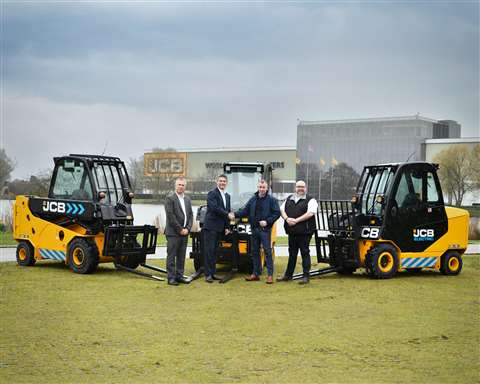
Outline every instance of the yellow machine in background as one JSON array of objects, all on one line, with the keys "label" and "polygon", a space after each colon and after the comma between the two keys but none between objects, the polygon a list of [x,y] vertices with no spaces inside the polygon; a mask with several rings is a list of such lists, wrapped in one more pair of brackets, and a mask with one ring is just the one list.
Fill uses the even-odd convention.
[{"label": "yellow machine in background", "polygon": [[[228,162],[223,164],[223,170],[229,179],[227,190],[231,197],[231,208],[235,211],[244,206],[257,190],[258,182],[262,179],[266,180],[271,188],[272,174],[273,170],[271,164],[267,164],[252,162]],[[232,273],[227,274],[221,282],[225,282],[229,280],[237,270],[242,270],[250,273],[252,269],[251,240],[251,232],[250,225],[247,218],[242,219],[231,223],[232,234],[222,237],[217,253],[217,262],[220,264],[227,264],[232,265]],[[196,233],[191,233],[192,241],[192,251],[189,256],[193,259],[196,272],[193,278],[197,277],[203,272],[204,252],[204,243],[201,231]],[[200,206],[196,215],[201,227],[206,214],[207,206]],[[271,244],[272,246],[272,256],[275,257],[276,229],[276,223],[272,228]],[[265,260],[262,248],[261,253],[262,268]]]}]

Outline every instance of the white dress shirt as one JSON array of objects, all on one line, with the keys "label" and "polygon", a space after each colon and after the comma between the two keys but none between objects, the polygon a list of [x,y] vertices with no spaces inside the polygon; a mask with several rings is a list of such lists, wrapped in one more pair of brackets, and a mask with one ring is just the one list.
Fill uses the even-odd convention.
[{"label": "white dress shirt", "polygon": [[[317,199],[311,198],[308,203],[307,210],[307,212],[312,212],[310,213],[316,214],[318,209],[318,204],[316,200]],[[296,194],[290,195],[290,199],[294,201],[296,205],[299,200],[304,199],[306,199],[306,195],[300,196]],[[284,212],[285,212],[286,199],[282,204],[280,209]]]},{"label": "white dress shirt", "polygon": [[226,201],[225,192],[221,190],[221,189],[217,187],[221,194],[222,199],[224,204],[225,210],[226,208]]},{"label": "white dress shirt", "polygon": [[184,220],[183,227],[186,227],[187,219],[186,209],[185,207],[184,194],[180,195],[177,192],[176,194],[179,200],[182,210],[184,214]]}]

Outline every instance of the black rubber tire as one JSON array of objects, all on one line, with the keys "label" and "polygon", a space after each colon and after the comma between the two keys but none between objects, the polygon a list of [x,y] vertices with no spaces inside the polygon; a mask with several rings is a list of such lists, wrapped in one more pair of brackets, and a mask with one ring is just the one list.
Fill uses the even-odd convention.
[{"label": "black rubber tire", "polygon": [[34,248],[29,242],[25,241],[21,241],[17,246],[16,252],[16,256],[17,264],[20,266],[32,266],[34,265],[36,261],[34,257]]},{"label": "black rubber tire", "polygon": [[140,265],[140,261],[138,257],[136,256],[128,255],[124,255],[119,258],[119,264],[129,268],[131,269],[135,269]]},{"label": "black rubber tire", "polygon": [[392,245],[386,244],[379,244],[370,249],[367,253],[365,263],[366,270],[369,277],[377,279],[388,279],[393,277],[398,270],[398,257],[396,249]]},{"label": "black rubber tire", "polygon": [[[140,260],[139,256],[135,255],[125,255],[119,257],[119,264],[120,264],[131,269],[136,269],[140,264]],[[131,241],[129,245],[127,248],[132,249],[139,249],[142,247],[141,246],[134,238],[132,243]]]},{"label": "black rubber tire", "polygon": [[458,275],[461,271],[463,266],[463,262],[461,256],[458,252],[454,251],[450,251],[445,254],[441,257],[441,265],[440,270],[442,274],[447,275]]},{"label": "black rubber tire", "polygon": [[356,268],[350,267],[344,267],[340,270],[336,272],[339,274],[342,275],[352,275],[356,270]]},{"label": "black rubber tire", "polygon": [[86,240],[82,238],[75,238],[70,244],[68,248],[68,261],[70,269],[72,269],[73,272],[81,274],[87,274],[91,273],[95,271],[98,265],[99,261],[99,256],[98,249],[95,243]]}]

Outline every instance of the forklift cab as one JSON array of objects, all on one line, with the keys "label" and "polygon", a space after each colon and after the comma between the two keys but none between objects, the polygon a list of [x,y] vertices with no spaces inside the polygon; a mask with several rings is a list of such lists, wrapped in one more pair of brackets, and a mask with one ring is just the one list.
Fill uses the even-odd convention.
[{"label": "forklift cab", "polygon": [[54,159],[55,167],[49,192],[49,198],[91,201],[114,205],[120,202],[125,202],[131,205],[131,200],[133,196],[129,179],[124,163],[119,159],[114,157],[100,156],[78,155],[73,154]]},{"label": "forklift cab", "polygon": [[271,166],[260,163],[252,163],[230,162],[224,164],[224,172],[230,178],[227,187],[227,191],[231,197],[231,205],[233,210],[235,211],[243,207],[257,190],[258,183],[261,179],[265,179],[270,185],[271,175]]},{"label": "forklift cab", "polygon": [[402,252],[421,252],[446,233],[448,229],[448,221],[444,205],[443,197],[437,174],[438,166],[434,164],[417,162],[416,163],[390,164],[365,167],[359,182],[353,202],[357,212],[355,220],[359,231],[359,238],[375,239],[380,238],[392,241],[399,246]]}]

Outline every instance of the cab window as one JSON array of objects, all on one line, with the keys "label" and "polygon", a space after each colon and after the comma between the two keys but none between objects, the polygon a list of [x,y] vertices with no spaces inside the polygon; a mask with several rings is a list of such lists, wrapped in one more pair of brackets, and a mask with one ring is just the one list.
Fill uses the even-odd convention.
[{"label": "cab window", "polygon": [[422,201],[422,174],[418,172],[413,172],[409,170],[404,170],[402,173],[401,179],[397,188],[397,191],[395,196],[395,200],[399,207],[401,209],[418,208]]},{"label": "cab window", "polygon": [[57,170],[51,198],[52,197],[61,199],[80,200],[92,200],[93,196],[91,185],[87,170],[86,170],[83,162],[71,160],[62,160],[57,166]]},{"label": "cab window", "polygon": [[439,202],[440,198],[439,199],[439,194],[435,180],[434,176],[432,172],[428,172],[426,176],[427,199],[428,203],[435,203]]}]

